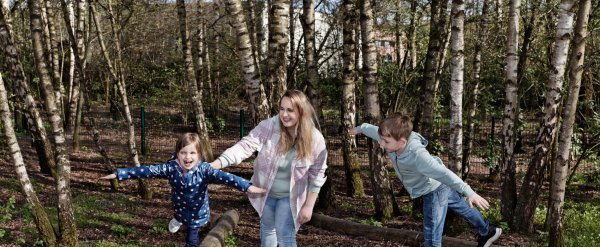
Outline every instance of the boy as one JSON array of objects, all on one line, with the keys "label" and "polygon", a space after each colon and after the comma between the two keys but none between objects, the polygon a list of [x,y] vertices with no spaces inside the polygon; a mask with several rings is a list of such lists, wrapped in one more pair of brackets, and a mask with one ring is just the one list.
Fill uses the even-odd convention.
[{"label": "boy", "polygon": [[[423,229],[425,241],[425,246],[441,246],[444,222],[448,207],[469,222],[476,230],[478,234],[478,246],[488,247],[500,237],[502,229],[490,226],[477,209],[473,208],[473,203],[482,209],[486,209],[490,206],[486,200],[477,194],[463,181],[455,174],[444,166],[440,158],[433,156],[426,150],[427,140],[419,134],[412,131],[413,126],[409,116],[402,113],[395,113],[382,121],[379,127],[365,123],[348,131],[354,135],[361,133],[377,141],[388,153],[397,176],[402,182],[412,198],[423,197],[424,202],[423,209]],[[468,197],[466,202],[460,194]]]}]

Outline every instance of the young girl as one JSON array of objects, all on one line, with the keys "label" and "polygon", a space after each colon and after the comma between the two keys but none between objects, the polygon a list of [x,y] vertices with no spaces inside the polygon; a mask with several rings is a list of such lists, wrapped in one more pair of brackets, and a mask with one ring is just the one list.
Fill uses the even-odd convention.
[{"label": "young girl", "polygon": [[122,180],[144,178],[168,178],[171,186],[171,197],[173,205],[175,222],[172,220],[169,225],[170,231],[174,232],[182,224],[187,225],[186,242],[186,246],[199,246],[198,230],[209,221],[210,213],[208,198],[208,183],[218,183],[227,185],[248,193],[265,193],[264,189],[253,186],[246,180],[235,175],[212,168],[209,163],[203,162],[204,154],[201,150],[199,136],[194,133],[186,133],[181,136],[176,145],[176,158],[172,159],[161,165],[155,165],[123,168],[117,169],[116,173],[99,178],[102,179],[115,179]]},{"label": "young girl", "polygon": [[327,153],[323,136],[315,127],[313,120],[314,111],[306,96],[299,90],[289,90],[281,97],[279,115],[262,121],[249,134],[236,144],[227,150],[216,160],[211,163],[212,167],[220,168],[238,164],[252,155],[254,151],[259,151],[254,164],[252,182],[258,186],[267,189],[268,194],[254,195],[249,195],[249,200],[260,216],[260,228],[261,246],[273,247],[278,246],[296,246],[296,234],[301,224],[308,222],[311,218],[314,205],[321,187],[326,180],[325,176]]}]

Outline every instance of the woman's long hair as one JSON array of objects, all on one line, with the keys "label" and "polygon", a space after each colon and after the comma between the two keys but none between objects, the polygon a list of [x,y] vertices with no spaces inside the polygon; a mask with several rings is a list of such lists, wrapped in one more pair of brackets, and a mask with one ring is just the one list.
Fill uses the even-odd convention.
[{"label": "woman's long hair", "polygon": [[281,135],[278,153],[286,153],[291,148],[295,146],[297,154],[296,159],[311,158],[313,138],[313,130],[315,125],[313,121],[314,109],[304,93],[298,90],[287,90],[282,96],[279,103],[281,106],[281,99],[286,97],[289,98],[294,108],[298,113],[297,132],[296,138],[294,139],[284,126],[280,118],[279,120]]}]

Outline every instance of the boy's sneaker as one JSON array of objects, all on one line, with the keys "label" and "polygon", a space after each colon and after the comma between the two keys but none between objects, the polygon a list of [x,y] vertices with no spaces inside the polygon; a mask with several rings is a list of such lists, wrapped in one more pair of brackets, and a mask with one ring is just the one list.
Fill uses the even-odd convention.
[{"label": "boy's sneaker", "polygon": [[182,224],[182,223],[177,220],[174,218],[172,219],[171,219],[168,225],[168,228],[169,232],[174,233],[178,231]]},{"label": "boy's sneaker", "polygon": [[497,240],[500,236],[502,232],[502,229],[500,228],[492,228],[490,232],[485,236],[479,236],[478,239],[478,247],[487,247],[491,246],[493,242]]}]

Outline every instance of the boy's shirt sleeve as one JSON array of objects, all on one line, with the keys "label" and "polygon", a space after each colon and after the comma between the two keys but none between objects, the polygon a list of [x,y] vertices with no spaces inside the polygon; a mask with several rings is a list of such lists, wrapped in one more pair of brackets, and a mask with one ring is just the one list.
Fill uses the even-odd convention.
[{"label": "boy's shirt sleeve", "polygon": [[381,139],[381,138],[378,132],[378,126],[373,125],[366,123],[364,123],[357,127],[358,132],[359,132],[374,140],[379,142]]},{"label": "boy's shirt sleeve", "polygon": [[227,172],[217,169],[212,168],[209,163],[203,163],[202,168],[205,175],[209,182],[215,183],[219,183],[231,187],[235,188],[245,193],[252,184],[252,183],[245,179]]},{"label": "boy's shirt sleeve", "polygon": [[416,158],[416,167],[419,172],[428,177],[436,180],[442,183],[464,195],[468,197],[475,194],[471,187],[467,184],[459,177],[453,172],[445,166],[439,157],[432,156],[427,150],[423,149],[418,151]]},{"label": "boy's shirt sleeve", "polygon": [[167,162],[166,164],[156,165],[142,166],[136,167],[118,168],[116,172],[117,179],[120,181],[122,180],[144,178],[167,178],[170,172],[170,167]]}]

